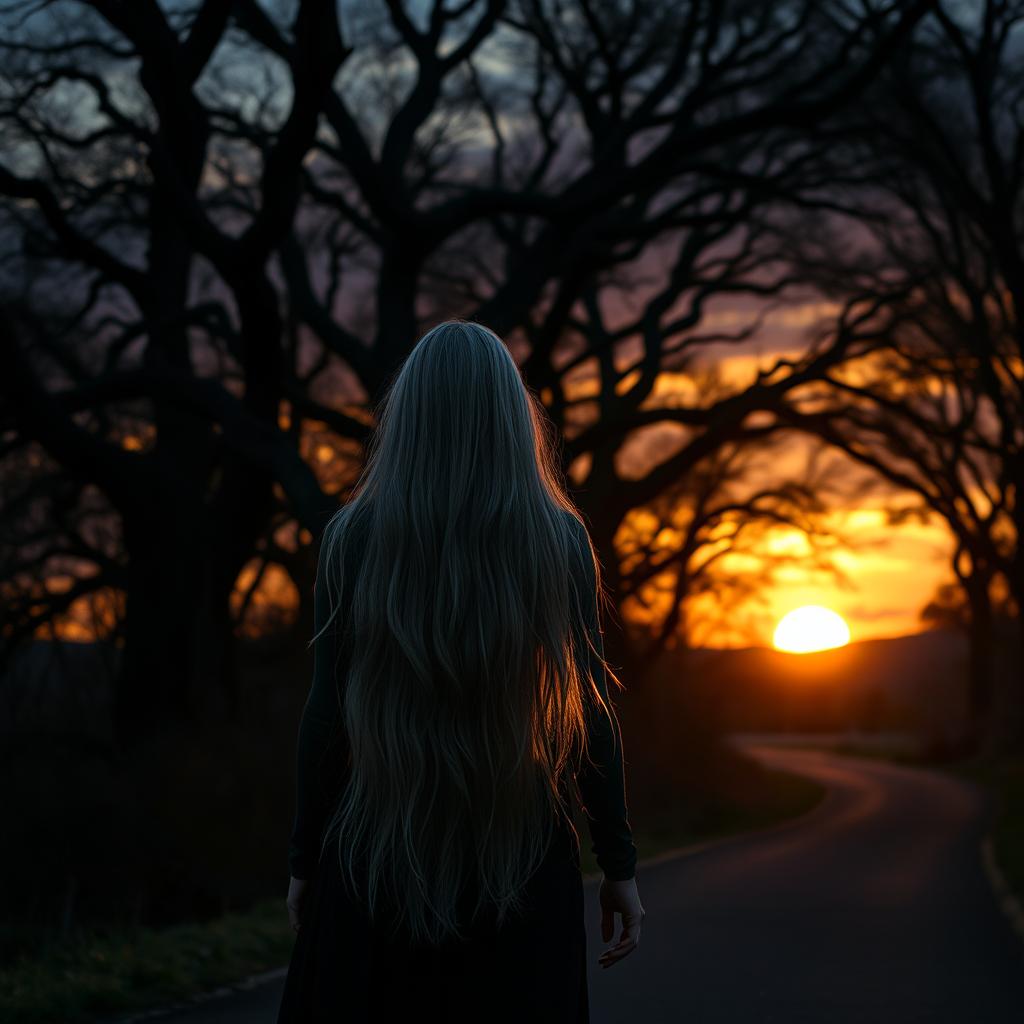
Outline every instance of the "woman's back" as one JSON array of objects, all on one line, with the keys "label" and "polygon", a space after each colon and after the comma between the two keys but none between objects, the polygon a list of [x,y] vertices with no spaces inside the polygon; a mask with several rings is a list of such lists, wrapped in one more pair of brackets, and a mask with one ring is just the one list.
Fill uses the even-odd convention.
[{"label": "woman's back", "polygon": [[[293,878],[313,879],[293,957],[278,1022],[317,1020],[316,1007],[345,1007],[352,1021],[414,1011],[421,1020],[427,1005],[435,1005],[439,1020],[486,1019],[588,1021],[583,894],[578,836],[558,819],[546,857],[527,885],[524,914],[499,928],[493,913],[471,921],[475,892],[465,892],[459,906],[467,937],[433,947],[396,936],[387,910],[373,923],[343,883],[329,844],[322,860],[319,851],[328,814],[347,775],[347,751],[335,696],[336,666],[343,676],[345,656],[332,633],[331,648],[321,648],[299,735],[297,807],[289,859]],[[575,774],[596,859],[610,881],[633,879],[637,862],[625,802],[621,734],[613,710],[611,719],[596,711],[589,718],[589,754]],[[590,633],[598,652],[604,654],[595,599]],[[602,695],[611,709],[606,676],[597,672]],[[316,618],[321,622],[328,607],[321,594]],[[581,570],[582,586],[591,587],[591,579]],[[349,557],[354,565],[359,547],[353,544]],[[465,1017],[454,1016],[460,1006]]]}]

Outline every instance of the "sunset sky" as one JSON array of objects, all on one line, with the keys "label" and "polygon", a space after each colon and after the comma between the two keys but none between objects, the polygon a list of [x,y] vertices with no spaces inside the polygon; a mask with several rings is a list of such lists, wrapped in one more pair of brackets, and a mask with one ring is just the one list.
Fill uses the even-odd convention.
[{"label": "sunset sky", "polygon": [[[855,540],[860,551],[835,553],[834,560],[855,589],[842,589],[832,577],[812,574],[799,558],[807,545],[799,531],[781,528],[766,536],[764,548],[777,554],[786,551],[797,557],[795,563],[776,570],[776,582],[717,625],[711,596],[701,595],[691,599],[692,617],[703,622],[696,633],[700,646],[719,647],[771,646],[774,628],[785,613],[805,604],[823,605],[838,612],[849,624],[852,641],[901,636],[921,632],[920,609],[933,598],[937,586],[953,577],[949,566],[954,544],[946,527],[934,518],[931,522],[908,521],[894,526],[887,523],[885,508],[915,504],[912,496],[881,487],[874,475],[838,452],[834,454],[844,465],[844,481],[854,497],[837,506],[827,522]],[[741,344],[708,346],[701,351],[706,364],[714,364],[731,393],[749,383],[757,371],[771,366],[781,356],[797,357],[808,349],[807,332],[830,317],[832,306],[808,300],[770,311],[755,339]],[[791,433],[784,449],[765,462],[766,477],[749,481],[751,488],[798,472],[812,444],[803,436]],[[623,447],[623,460],[643,463],[655,456],[659,462],[676,443],[674,425],[650,429]],[[738,307],[709,314],[699,329],[737,329],[750,320],[751,310]],[[676,392],[692,403],[695,399],[694,381],[676,374],[663,374],[657,389],[662,402],[666,393]],[[725,556],[720,569],[742,575],[755,567],[749,556]]]},{"label": "sunset sky", "polygon": [[[853,534],[867,550],[848,554],[838,551],[833,558],[857,589],[844,591],[832,578],[814,578],[799,562],[776,570],[776,583],[762,594],[764,605],[748,602],[730,622],[740,621],[765,646],[769,646],[776,623],[790,610],[806,604],[823,605],[839,613],[849,625],[852,643],[867,639],[896,637],[923,631],[918,612],[933,596],[937,586],[951,578],[950,561],[952,545],[948,531],[938,524],[905,523],[895,526],[886,525],[885,496],[866,499],[859,508],[838,509],[833,517],[837,527]],[[701,646],[718,647],[750,646],[751,641],[722,625],[701,636]],[[801,534],[792,531],[772,537],[772,548],[791,544],[797,554],[804,543]],[[752,568],[746,555],[732,560],[726,554],[721,566],[740,574]],[[703,595],[692,599],[692,613],[697,619],[708,613],[713,601]]]},{"label": "sunset sky", "polygon": [[[779,570],[780,583],[765,595],[769,607],[764,622],[774,624],[790,609],[805,604],[820,604],[839,612],[851,627],[851,641],[900,636],[920,632],[919,610],[933,597],[937,586],[953,577],[950,562],[954,546],[948,528],[935,518],[927,524],[915,521],[890,526],[886,521],[885,508],[914,503],[911,495],[879,491],[861,494],[856,503],[835,510],[836,526],[865,546],[861,552],[835,555],[836,564],[848,574],[857,591],[841,590],[831,579],[811,580],[799,566]],[[723,355],[721,362],[724,377],[748,377],[756,368],[770,365],[783,351],[796,355],[807,349],[806,332],[834,312],[835,307],[817,301],[798,304],[769,313],[757,341],[749,346],[759,354]],[[862,479],[868,492],[873,475],[844,456],[840,456],[847,464],[854,479]],[[796,462],[801,442],[794,437],[793,454]],[[763,640],[769,643],[770,631]]]}]

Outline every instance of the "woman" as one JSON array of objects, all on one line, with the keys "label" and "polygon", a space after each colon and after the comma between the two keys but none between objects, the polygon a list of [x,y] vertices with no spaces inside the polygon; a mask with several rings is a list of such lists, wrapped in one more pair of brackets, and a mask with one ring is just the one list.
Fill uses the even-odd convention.
[{"label": "woman", "polygon": [[643,913],[635,882],[636,853],[627,816],[620,726],[609,698],[598,610],[600,568],[585,528],[557,478],[555,437],[503,341],[479,324],[458,320],[441,323],[420,340],[389,387],[353,498],[329,521],[321,544],[316,582],[313,682],[299,727],[296,812],[290,847],[289,915],[297,935],[278,1018],[279,1024],[302,1021],[434,1020],[586,1022],[588,1013],[580,849],[569,800],[575,780],[603,878],[599,896],[603,939],[613,940],[614,914],[622,915],[621,938],[597,959],[609,968],[638,947]]}]

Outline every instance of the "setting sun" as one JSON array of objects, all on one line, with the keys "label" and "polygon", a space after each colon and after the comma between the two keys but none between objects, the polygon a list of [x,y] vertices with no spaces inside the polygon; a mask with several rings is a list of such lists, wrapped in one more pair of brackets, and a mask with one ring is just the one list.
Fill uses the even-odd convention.
[{"label": "setting sun", "polygon": [[796,653],[805,653],[844,646],[850,642],[850,629],[840,615],[830,609],[817,605],[807,605],[792,610],[781,619],[776,628],[773,639],[774,646],[779,650]]}]

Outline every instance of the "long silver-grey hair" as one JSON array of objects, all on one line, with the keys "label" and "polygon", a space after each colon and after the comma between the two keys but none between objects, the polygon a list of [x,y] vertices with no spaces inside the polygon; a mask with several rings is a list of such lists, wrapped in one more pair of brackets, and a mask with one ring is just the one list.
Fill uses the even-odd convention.
[{"label": "long silver-grey hair", "polygon": [[[417,343],[388,387],[352,499],[330,520],[323,538],[333,620],[345,604],[346,667],[338,680],[340,710],[351,749],[350,774],[326,835],[337,839],[338,859],[347,885],[373,918],[382,900],[412,939],[435,944],[462,935],[458,906],[465,887],[475,892],[473,918],[488,905],[500,921],[521,909],[524,884],[546,857],[557,817],[574,829],[559,783],[586,755],[586,701],[607,713],[592,674],[600,666],[616,681],[588,634],[586,601],[604,601],[599,561],[561,479],[556,435],[540,402],[527,387],[508,348],[492,331],[476,323],[452,319],[433,328]],[[344,580],[348,539],[358,546],[347,556],[353,578]]]}]

